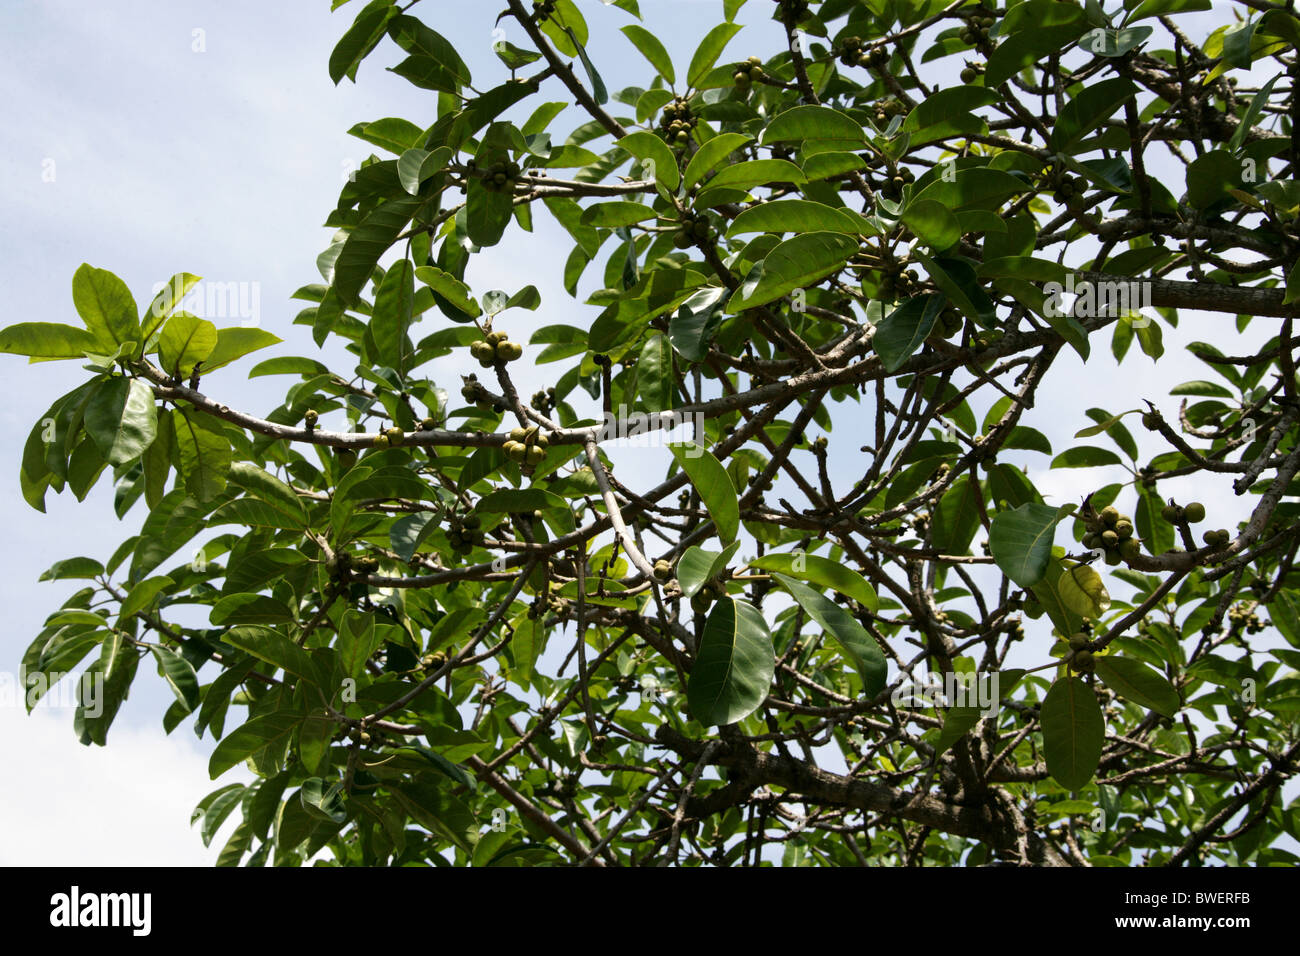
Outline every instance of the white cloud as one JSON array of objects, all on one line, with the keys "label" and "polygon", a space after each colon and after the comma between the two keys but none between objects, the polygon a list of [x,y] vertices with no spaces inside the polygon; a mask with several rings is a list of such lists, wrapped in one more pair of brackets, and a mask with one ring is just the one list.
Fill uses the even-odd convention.
[{"label": "white cloud", "polygon": [[0,708],[0,747],[10,768],[0,789],[0,866],[211,866],[238,818],[238,810],[226,821],[209,850],[204,848],[197,827],[190,829],[189,816],[196,803],[221,784],[208,780],[207,758],[183,727],[167,738],[156,727],[113,726],[107,748],[81,746],[73,734],[71,710],[38,708],[29,717],[20,705]]}]

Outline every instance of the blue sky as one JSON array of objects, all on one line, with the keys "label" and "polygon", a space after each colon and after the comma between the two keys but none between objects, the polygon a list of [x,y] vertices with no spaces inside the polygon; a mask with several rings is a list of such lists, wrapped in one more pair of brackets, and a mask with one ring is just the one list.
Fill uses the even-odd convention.
[{"label": "blue sky", "polygon": [[[434,117],[430,96],[383,69],[398,60],[387,43],[362,65],[357,84],[332,85],[326,67],[330,51],[359,8],[359,0],[331,14],[324,0],[260,2],[7,2],[0,7],[0,88],[7,92],[0,142],[6,237],[0,279],[9,303],[4,321],[73,321],[70,278],[82,261],[120,274],[140,301],[172,274],[185,270],[219,282],[258,283],[261,326],[286,339],[286,344],[216,374],[203,387],[235,407],[262,414],[280,402],[286,379],[244,379],[248,367],[270,354],[317,354],[306,330],[290,324],[303,303],[289,300],[296,287],[320,280],[313,261],[331,237],[321,225],[347,173],[373,150],[345,132],[357,122],[399,115],[425,125]],[[185,726],[165,739],[159,721],[172,696],[146,666],[103,751],[79,746],[66,708],[26,716],[20,708],[0,707],[0,747],[15,768],[0,785],[0,863],[208,863],[215,857],[187,826],[193,803],[218,785],[207,780],[206,749]],[[76,585],[35,582],[42,569],[74,553],[105,558],[143,519],[142,504],[118,522],[106,480],[81,504],[68,493],[48,496],[46,516],[23,504],[18,488],[18,455],[28,431],[50,403],[85,379],[75,362],[29,366],[6,356],[5,398],[0,408],[0,489],[10,539],[0,555],[0,585],[9,625],[0,635],[0,671],[12,671],[44,619]],[[1027,422],[1048,434],[1058,451],[1068,446],[1090,404],[1113,408],[1119,393],[1165,399],[1172,384],[1206,375],[1177,358],[1176,343],[1194,338],[1217,342],[1232,333],[1232,317],[1184,313],[1179,331],[1165,330],[1172,357],[1157,363],[1135,353],[1120,370],[1108,358],[1108,335],[1093,343],[1103,359],[1085,373],[1072,353],[1064,354]],[[595,312],[567,297],[557,280],[571,244],[544,214],[533,237],[511,229],[502,245],[474,261],[468,277],[475,292],[534,284],[542,291],[543,308],[510,320],[513,337],[523,342],[532,328],[561,321],[584,325]],[[427,2],[414,10],[455,43],[483,89],[506,75],[490,51],[496,4]],[[683,66],[703,33],[722,18],[717,0],[642,0],[643,17]],[[611,90],[648,80],[648,68],[616,29],[632,19],[593,0],[583,2],[594,35],[590,46]],[[1048,472],[1040,455],[1033,476],[1060,501],[1073,500],[1104,483],[1093,471]],[[755,19],[770,6],[759,1],[727,55],[771,54],[778,41],[774,25]],[[430,375],[454,395],[466,364],[458,355],[434,362]],[[530,369],[520,387],[525,395],[553,380],[563,365]],[[837,475],[862,474],[847,440],[835,463]],[[323,360],[349,370],[346,353],[330,347]],[[1240,502],[1228,501],[1216,527],[1241,514]],[[1182,21],[1194,37],[1215,13]],[[564,132],[582,120],[570,111],[552,126]],[[568,99],[562,87],[550,80],[547,99]]]}]

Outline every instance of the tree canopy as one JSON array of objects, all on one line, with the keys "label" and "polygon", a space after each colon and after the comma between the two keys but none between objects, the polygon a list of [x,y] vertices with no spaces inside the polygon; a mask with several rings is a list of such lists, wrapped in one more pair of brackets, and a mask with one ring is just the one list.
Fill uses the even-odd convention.
[{"label": "tree canopy", "polygon": [[[50,490],[84,496],[103,479],[140,528],[111,555],[68,557],[44,576],[87,583],[47,620],[21,661],[33,692],[84,665],[75,733],[102,746],[127,691],[153,667],[176,695],[162,722],[212,739],[211,777],[246,764],[256,778],[218,788],[195,809],[205,841],[238,812],[220,863],[379,865],[1184,865],[1300,862],[1278,842],[1300,830],[1281,788],[1296,771],[1300,701],[1300,452],[1292,318],[1299,293],[1300,19],[1276,3],[1237,2],[1238,22],[1188,36],[1211,1],[728,0],[686,63],[669,56],[667,15],[619,0],[591,14],[621,24],[618,43],[598,44],[574,0],[507,0],[494,68],[471,77],[462,37],[418,3],[333,1],[351,19],[327,63],[335,84],[381,64],[428,93],[429,115],[362,122],[349,131],[377,150],[342,188],[297,324],[351,352],[354,368],[278,353],[247,372],[290,381],[276,409],[242,409],[232,362],[281,342],[264,328],[222,327],[183,308],[201,278],[183,272],[144,306],[113,272],[83,264],[71,282],[78,323],[22,322],[0,331],[0,352],[82,363],[89,375],[36,422],[21,456],[21,492],[40,511]],[[544,304],[537,288],[471,289],[466,267],[514,231],[571,241],[562,281],[573,302]],[[1128,393],[1079,391],[1073,406],[1035,404],[1069,356],[1094,365],[1108,353],[1127,368]],[[1204,370],[1166,396],[1147,393],[1138,355]],[[1030,475],[1086,468],[1094,490],[1076,500],[1047,500]],[[612,467],[618,442],[635,437],[659,447],[660,474]],[[645,84],[610,92],[600,67],[634,55]],[[772,18],[786,41],[769,50],[746,47],[744,19]],[[524,397],[518,368],[551,364],[554,385]],[[1210,338],[1165,352],[1164,332],[1181,324]],[[428,363],[460,355],[466,375],[435,382]],[[1169,482],[1191,476],[1201,500],[1175,500]]]}]

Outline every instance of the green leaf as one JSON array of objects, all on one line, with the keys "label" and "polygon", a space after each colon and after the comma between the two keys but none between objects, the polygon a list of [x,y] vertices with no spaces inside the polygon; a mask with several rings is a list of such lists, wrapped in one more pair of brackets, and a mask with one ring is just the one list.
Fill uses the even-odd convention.
[{"label": "green leaf", "polygon": [[737,494],[727,471],[709,451],[693,442],[670,443],[669,448],[680,467],[684,470],[698,493],[716,527],[719,537],[725,545],[735,540],[740,526]]},{"label": "green leaf", "polygon": [[897,307],[879,324],[873,336],[872,343],[886,370],[891,373],[903,365],[920,347],[932,330],[935,321],[945,306],[945,297],[937,292],[928,295],[910,298]]},{"label": "green leaf", "polygon": [[768,553],[749,562],[750,568],[781,573],[823,587],[828,587],[851,598],[873,614],[878,611],[878,597],[872,586],[857,572],[843,564],[818,555],[808,554]]},{"label": "green leaf", "polygon": [[218,339],[216,326],[212,323],[182,311],[171,316],[163,327],[158,342],[158,354],[163,371],[181,378],[188,378],[197,363],[204,362],[215,349]]},{"label": "green leaf", "polygon": [[357,680],[365,673],[365,664],[374,654],[383,642],[383,636],[376,628],[374,615],[350,609],[344,615],[340,626],[337,644],[338,657],[344,676]]},{"label": "green leaf", "polygon": [[640,353],[636,367],[636,390],[638,402],[647,412],[658,412],[671,409],[675,406],[676,384],[673,362],[673,351],[667,337],[660,332],[647,339]]},{"label": "green leaf", "polygon": [[990,57],[984,78],[985,87],[996,88],[1025,68],[1039,62],[1046,54],[1061,51],[1083,33],[1086,25],[1078,6],[1052,1],[1050,6],[1072,15],[1072,19],[1052,24],[1045,23],[1033,29],[1014,33],[998,44]]},{"label": "green leaf", "polygon": [[659,215],[651,208],[639,203],[624,201],[613,201],[592,205],[584,211],[581,220],[582,224],[606,228],[612,228],[629,225],[655,218]]},{"label": "green leaf", "polygon": [[120,346],[128,341],[143,345],[136,303],[124,282],[110,271],[94,268],[84,263],[77,269],[73,279],[73,298],[75,308],[106,354],[115,354]]},{"label": "green leaf", "polygon": [[1063,569],[1057,581],[1057,591],[1063,603],[1082,618],[1097,619],[1110,607],[1111,601],[1109,594],[1100,575],[1093,569],[1085,564]]},{"label": "green leaf", "polygon": [[414,297],[414,271],[410,260],[401,259],[392,266],[385,275],[377,292],[369,328],[378,353],[376,359],[381,363],[396,370],[400,375],[404,375],[411,361],[412,349],[407,333],[411,323]]},{"label": "green leaf", "polygon": [[793,199],[767,202],[752,206],[742,211],[732,222],[727,232],[728,237],[747,233],[822,232],[842,233],[848,235],[859,235],[859,225],[851,216],[842,211],[820,203],[808,200]]},{"label": "green leaf", "polygon": [[149,578],[132,586],[127,596],[121,603],[119,614],[119,622],[124,622],[133,615],[147,609],[152,605],[158,594],[175,583],[171,577],[163,575]]},{"label": "green leaf", "polygon": [[903,214],[902,220],[920,240],[926,243],[936,253],[942,252],[957,243],[961,236],[961,227],[955,215],[942,203],[929,199],[921,199],[908,205]]},{"label": "green leaf", "polygon": [[1123,103],[1134,96],[1137,87],[1125,77],[1115,77],[1084,87],[1063,109],[1052,131],[1050,143],[1053,151],[1060,153],[1071,153],[1085,137],[1113,115]]},{"label": "green leaf", "polygon": [[[825,152],[829,144],[842,143],[846,149],[856,149],[866,144],[867,140],[861,124],[846,114],[825,106],[814,105],[794,107],[779,114],[769,123],[764,131],[762,141],[763,145],[786,141],[803,141],[805,153]],[[809,144],[817,147],[809,150]]]},{"label": "green leaf", "polygon": [[1075,468],[1096,467],[1121,464],[1122,460],[1113,451],[1093,446],[1080,445],[1072,447],[1054,458],[1051,464],[1051,468]]},{"label": "green leaf", "polygon": [[789,161],[778,159],[764,159],[737,163],[725,167],[705,184],[706,188],[727,187],[742,189],[749,189],[755,186],[776,182],[802,183],[806,180],[801,169]]},{"label": "green leaf", "polygon": [[142,336],[146,346],[160,326],[183,302],[185,297],[193,287],[201,281],[201,277],[183,272],[175,275],[158,291],[150,305],[142,315]]},{"label": "green leaf", "polygon": [[863,681],[863,698],[870,700],[882,691],[886,685],[887,667],[883,653],[872,637],[846,610],[810,588],[791,578],[776,572],[773,576],[795,599],[813,621],[838,644]]},{"label": "green leaf", "polygon": [[201,367],[203,371],[210,372],[222,367],[249,353],[280,343],[282,339],[262,329],[249,327],[233,327],[218,330],[216,345]]},{"label": "green leaf", "polygon": [[797,289],[808,287],[840,269],[858,249],[858,240],[849,236],[826,232],[814,232],[795,236],[778,244],[750,274],[727,302],[726,312],[734,313],[770,303]]},{"label": "green leaf", "polygon": [[722,573],[740,546],[740,541],[735,541],[720,552],[709,551],[693,546],[687,548],[678,562],[677,569],[678,582],[684,596],[691,597],[707,582]]},{"label": "green leaf", "polygon": [[99,386],[85,411],[84,422],[87,431],[105,460],[114,465],[124,465],[140,457],[153,441],[157,431],[157,408],[152,390],[144,382],[114,376]]},{"label": "green leaf", "polygon": [[209,764],[210,779],[214,779],[266,747],[286,743],[303,719],[301,714],[280,711],[255,717],[231,732],[218,743],[210,757]]},{"label": "green leaf", "polygon": [[663,45],[653,33],[637,24],[632,24],[619,28],[669,85],[675,84],[675,74],[671,58]]},{"label": "green leaf", "polygon": [[223,637],[224,641],[288,673],[316,683],[317,675],[311,656],[290,639],[271,627],[251,624],[231,627]]},{"label": "green leaf", "polygon": [[1068,791],[1082,790],[1093,778],[1103,749],[1105,729],[1103,716],[1093,690],[1077,677],[1067,677],[1054,681],[1043,701],[1040,712],[1046,768],[1053,779]]},{"label": "green leaf", "polygon": [[333,288],[344,306],[355,306],[362,289],[370,279],[378,260],[393,244],[425,200],[418,197],[404,196],[384,202],[367,215],[364,220],[350,232],[334,263]]},{"label": "green leaf", "polygon": [[1079,39],[1079,44],[1082,49],[1097,55],[1114,58],[1123,56],[1147,40],[1155,30],[1150,26],[1141,26],[1118,29],[1112,29],[1099,27],[1089,31]]},{"label": "green leaf", "polygon": [[299,793],[301,805],[310,815],[337,823],[345,822],[348,815],[342,793],[343,786],[342,782],[337,782],[327,787],[320,777],[311,777],[304,781]]},{"label": "green leaf", "polygon": [[201,501],[208,501],[224,491],[231,466],[232,450],[230,442],[219,423],[204,413],[194,409],[176,407],[171,414],[181,474],[187,490]]},{"label": "green leaf", "polygon": [[1156,712],[1166,717],[1173,717],[1181,707],[1179,693],[1165,677],[1143,662],[1113,654],[1099,655],[1094,658],[1095,669],[1098,677],[1117,694],[1125,699]]},{"label": "green leaf", "polygon": [[566,26],[565,31],[574,45],[592,86],[592,97],[599,106],[608,102],[608,93],[603,80],[601,76],[587,54],[584,43],[579,40],[571,27]]},{"label": "green leaf", "polygon": [[417,195],[423,182],[438,171],[444,169],[453,152],[447,147],[441,147],[431,152],[418,148],[405,150],[400,156],[397,163],[398,177],[404,190],[412,196]]},{"label": "green leaf", "polygon": [[1012,510],[999,512],[992,519],[989,535],[990,550],[999,568],[1014,582],[1022,588],[1031,588],[1043,578],[1050,560],[1053,536],[1057,524],[1069,510],[1031,502]]},{"label": "green leaf", "polygon": [[104,566],[97,560],[87,557],[74,557],[57,561],[39,576],[38,581],[73,579],[89,579],[104,573]]},{"label": "green leaf", "polygon": [[458,87],[468,85],[471,81],[470,71],[451,42],[413,16],[401,15],[391,20],[387,27],[389,35],[409,55],[404,72],[401,68],[393,70],[425,88],[436,89],[455,93]]},{"label": "green leaf", "polygon": [[169,648],[154,644],[150,648],[157,662],[159,674],[163,677],[178,699],[189,712],[199,706],[200,700],[198,678],[193,668],[185,658]]},{"label": "green leaf", "polygon": [[26,322],[12,325],[0,331],[0,352],[29,356],[35,360],[62,359],[79,359],[87,352],[97,352],[100,346],[95,336],[83,329],[56,323]]},{"label": "green leaf", "polygon": [[433,266],[423,266],[416,269],[415,276],[451,305],[451,307],[468,317],[465,321],[479,316],[482,312],[479,304],[475,301],[466,285],[455,277]]},{"label": "green leaf", "polygon": [[1144,0],[1124,18],[1126,23],[1149,17],[1160,16],[1175,12],[1208,11],[1212,9],[1212,0]]},{"label": "green leaf", "polygon": [[706,74],[710,71],[725,47],[736,33],[740,31],[741,26],[733,23],[724,23],[716,26],[708,32],[698,46],[691,60],[687,77],[689,87],[697,87]]},{"label": "green leaf", "polygon": [[682,187],[688,189],[700,182],[707,173],[743,145],[752,141],[752,137],[738,133],[723,133],[708,140],[695,152],[687,166],[682,181]]},{"label": "green leaf", "polygon": [[661,186],[670,192],[676,191],[681,182],[681,174],[674,155],[665,142],[656,134],[646,131],[639,131],[628,134],[617,141],[617,145],[630,155],[642,162],[635,167],[637,175],[643,178],[652,178]]},{"label": "green leaf", "polygon": [[393,0],[374,0],[360,11],[353,23],[334,47],[329,59],[329,76],[336,86],[345,75],[355,82],[356,71],[362,59],[373,49],[384,35],[387,22],[398,13]]},{"label": "green leaf", "polygon": [[765,699],[775,670],[775,654],[769,630],[761,614],[750,604],[730,598],[721,598],[712,608],[700,636],[696,657],[687,683],[687,698],[692,718],[707,726],[725,726],[746,717],[760,706]]}]

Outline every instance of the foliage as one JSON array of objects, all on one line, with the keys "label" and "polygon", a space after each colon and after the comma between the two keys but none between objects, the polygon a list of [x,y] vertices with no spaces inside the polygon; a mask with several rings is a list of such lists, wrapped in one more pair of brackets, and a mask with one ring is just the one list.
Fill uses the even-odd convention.
[{"label": "foliage", "polygon": [[[257,779],[222,787],[195,810],[206,841],[236,809],[242,817],[220,862],[462,865],[853,864],[1297,863],[1276,840],[1300,834],[1280,787],[1296,770],[1300,651],[1297,402],[1291,301],[1299,296],[1295,17],[1275,5],[1241,4],[1242,21],[1193,42],[1174,25],[1209,0],[1025,1],[1006,8],[935,0],[752,0],[784,29],[789,45],[733,60],[743,0],[730,0],[688,62],[675,62],[630,0],[602,9],[645,60],[646,87],[607,91],[599,65],[631,50],[588,48],[589,26],[573,0],[507,4],[527,46],[499,42],[497,74],[477,78],[417,5],[374,0],[358,10],[328,62],[336,84],[375,58],[429,94],[437,120],[378,119],[350,131],[378,149],[344,188],[327,224],[337,231],[296,323],[345,343],[358,365],[347,375],[301,355],[266,359],[250,373],[294,378],[281,405],[262,418],[228,405],[238,381],[220,368],[279,339],[258,329],[219,328],[176,307],[198,278],[184,273],[144,311],[112,273],[83,265],[72,281],[79,326],[29,321],[0,331],[0,351],[85,362],[92,376],[41,416],[21,456],[22,494],[40,511],[48,489],[83,496],[107,474],[119,514],[146,508],[142,524],[107,561],[71,557],[45,575],[89,582],[50,618],[22,660],[27,675],[58,674],[86,661],[107,689],[104,712],[77,711],[80,739],[100,744],[146,657],[177,696],[162,722],[213,738],[212,777],[247,762]],[[1204,363],[1206,377],[1143,409],[1140,371],[1102,407],[1053,407],[1081,442],[1059,451],[1029,421],[1038,389],[1064,353],[1163,356],[1163,335],[1189,306],[1212,313],[1215,340],[1163,359]],[[511,375],[538,292],[469,289],[466,264],[539,217],[552,217],[574,241],[564,271],[573,321],[533,328],[531,360],[560,366],[552,387],[524,402]],[[664,451],[664,478],[612,474],[603,411],[626,408],[653,437],[685,415],[704,430]],[[1207,508],[1162,494],[1162,482],[1193,475],[1213,511],[1230,492],[1250,503],[1247,521],[1195,538]],[[1102,469],[1095,492],[1078,502],[1045,502],[1025,465]],[[925,677],[994,681],[990,699],[938,700],[901,694]],[[431,380],[429,361],[456,352],[480,364],[458,384]],[[1253,91],[1234,79],[1256,62],[1291,76]],[[1268,343],[1241,356],[1226,342],[1265,321]],[[1140,460],[1133,413],[1163,450]],[[1159,316],[1111,295],[1132,287]],[[321,427],[343,411],[352,431]]]}]

